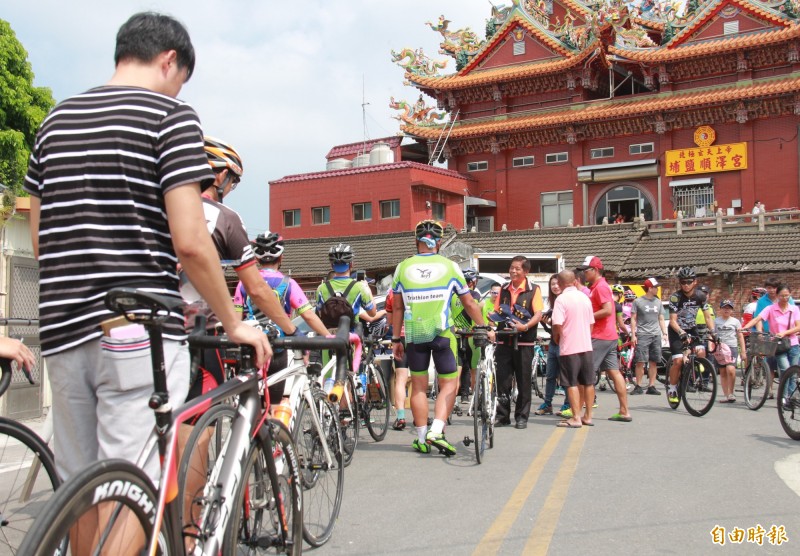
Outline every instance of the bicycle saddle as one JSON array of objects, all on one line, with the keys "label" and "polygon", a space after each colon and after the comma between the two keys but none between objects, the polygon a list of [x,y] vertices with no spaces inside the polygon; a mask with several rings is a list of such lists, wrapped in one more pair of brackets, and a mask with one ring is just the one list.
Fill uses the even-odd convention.
[{"label": "bicycle saddle", "polygon": [[114,288],[107,293],[104,300],[107,308],[115,313],[124,315],[126,319],[132,322],[146,323],[151,322],[162,322],[168,317],[169,313],[180,310],[185,302],[179,297],[171,297],[148,292],[133,288]]}]

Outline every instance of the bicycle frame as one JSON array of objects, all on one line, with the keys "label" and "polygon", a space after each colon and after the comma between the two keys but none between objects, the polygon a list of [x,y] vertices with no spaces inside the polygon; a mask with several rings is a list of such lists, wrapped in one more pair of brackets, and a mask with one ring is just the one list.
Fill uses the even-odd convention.
[{"label": "bicycle frame", "polygon": [[[161,465],[161,484],[158,489],[158,501],[153,523],[153,532],[146,553],[155,556],[158,549],[159,533],[165,521],[172,526],[166,529],[173,546],[184,546],[179,521],[179,488],[177,475],[178,427],[215,405],[234,397],[239,399],[235,419],[223,451],[224,457],[217,460],[210,480],[203,491],[214,488],[222,497],[222,520],[215,523],[209,538],[195,545],[194,554],[219,554],[227,521],[234,511],[232,506],[236,490],[242,478],[242,468],[253,438],[257,433],[265,444],[265,458],[273,492],[280,493],[272,447],[270,428],[264,426],[269,413],[262,410],[261,394],[265,396],[265,407],[269,407],[268,391],[263,386],[263,375],[255,368],[253,347],[233,344],[223,336],[204,336],[205,321],[199,318],[189,339],[192,349],[202,348],[240,350],[242,373],[207,393],[182,405],[173,413],[168,395],[162,336],[162,321],[172,308],[164,299],[138,290],[119,288],[108,293],[106,300],[107,306],[130,321],[144,324],[149,336],[154,385],[154,392],[148,404],[155,414],[156,426],[137,463],[141,468],[152,455],[154,442],[157,447]],[[336,336],[331,338],[286,337],[270,341],[275,348],[300,349],[333,349],[342,354],[348,349],[349,319],[343,316]],[[347,358],[339,358],[334,391],[330,394],[333,402],[342,387]],[[288,527],[281,499],[281,542],[287,545]],[[290,450],[289,456],[297,469],[295,451]],[[300,481],[296,480],[294,487],[302,497]],[[110,521],[102,538],[109,533]],[[177,304],[174,300],[168,299],[169,304]]]}]

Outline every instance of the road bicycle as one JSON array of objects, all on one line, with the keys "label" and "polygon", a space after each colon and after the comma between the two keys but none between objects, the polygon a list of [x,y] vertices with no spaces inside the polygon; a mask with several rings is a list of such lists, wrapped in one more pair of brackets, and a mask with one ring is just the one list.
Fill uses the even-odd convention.
[{"label": "road bicycle", "polygon": [[542,346],[541,340],[537,339],[534,345],[534,355],[531,366],[531,374],[532,394],[544,400],[546,376],[546,371],[547,355]]},{"label": "road bicycle", "polygon": [[[121,546],[128,550],[150,554],[183,554],[186,540],[178,517],[184,502],[179,496],[177,446],[179,425],[207,412],[210,408],[236,400],[237,410],[221,452],[204,492],[204,503],[196,519],[197,530],[187,537],[194,543],[191,554],[214,554],[261,550],[300,555],[302,548],[302,488],[295,448],[289,432],[281,422],[267,418],[260,406],[265,395],[264,380],[254,365],[254,351],[249,345],[237,346],[223,337],[198,336],[196,331],[189,337],[192,348],[240,350],[241,374],[173,411],[169,400],[162,341],[162,324],[169,315],[180,311],[183,300],[128,288],[111,289],[104,301],[113,313],[124,315],[127,320],[144,325],[149,337],[154,389],[148,404],[155,414],[156,426],[137,464],[115,459],[96,462],[64,483],[30,529],[19,552],[31,556],[88,552],[103,554],[118,553]],[[345,317],[335,339],[287,337],[272,342],[275,348],[308,349],[335,349],[342,354],[346,351],[349,323]],[[162,476],[157,489],[141,468],[157,446]],[[340,394],[347,362],[342,356],[331,398]]]},{"label": "road bicycle", "polygon": [[[47,504],[60,483],[56,470],[53,454],[46,442],[27,426],[11,419],[0,417],[0,554],[17,554],[21,543],[36,517]],[[0,397],[6,392],[10,385],[14,371],[20,372],[32,386],[35,382],[29,371],[8,359],[0,358]],[[0,319],[0,326],[38,326],[38,319]]]},{"label": "road bicycle", "polygon": [[[319,383],[319,366],[305,364],[302,350],[287,350],[288,367],[267,376],[266,387],[285,381],[291,417],[288,424],[295,445],[303,490],[303,537],[308,544],[315,547],[320,546],[331,538],[342,502],[344,471],[337,410],[328,400]],[[236,413],[235,404],[222,404],[211,409],[197,421],[187,443],[187,450],[181,459],[178,477],[182,496],[190,501],[191,513],[180,518],[185,533],[198,530],[194,514],[208,504],[208,486],[214,466],[224,446]],[[238,350],[220,352],[228,377],[235,377],[240,373]],[[200,488],[199,493],[186,493],[187,478],[197,466],[198,457],[206,476],[194,477],[195,488]],[[350,341],[360,346],[358,335],[350,334]],[[275,329],[268,332],[273,340],[278,335]],[[266,404],[262,404],[262,411],[267,411]]]},{"label": "road bicycle", "polygon": [[800,440],[800,366],[791,366],[782,373],[778,386],[778,391],[780,395],[777,400],[778,413],[780,422],[786,434],[794,440]]},{"label": "road bicycle", "polygon": [[710,410],[714,403],[717,391],[717,375],[715,367],[708,359],[696,355],[694,348],[698,345],[703,345],[687,334],[683,341],[684,345],[683,360],[678,388],[678,402],[670,401],[668,395],[668,403],[672,409],[677,409],[682,399],[686,411],[697,418],[703,416]]},{"label": "road bicycle", "polygon": [[751,331],[748,340],[748,354],[750,360],[742,378],[743,386],[744,400],[747,407],[752,410],[757,410],[761,408],[768,398],[772,388],[773,377],[766,358],[774,356],[779,340],[768,333]]},{"label": "road bicycle", "polygon": [[[371,349],[359,366],[359,373],[347,371],[343,391],[338,407],[345,468],[350,465],[359,441],[359,434],[362,423],[376,442],[380,442],[385,438],[391,413],[391,406],[385,379],[382,371],[375,361],[375,351]],[[320,374],[324,377],[329,377],[336,364],[336,358],[332,356]]]},{"label": "road bicycle", "polygon": [[[480,350],[480,358],[477,369],[474,391],[472,397],[470,411],[473,418],[474,430],[474,439],[465,438],[464,443],[468,446],[474,442],[476,459],[478,464],[482,463],[487,446],[491,449],[494,445],[494,426],[497,404],[497,388],[494,361],[494,345],[488,341],[487,329],[479,327],[469,330],[455,330],[456,335],[462,337],[473,337],[473,345]],[[497,331],[497,335],[511,335],[516,339],[516,332],[511,333]]]}]

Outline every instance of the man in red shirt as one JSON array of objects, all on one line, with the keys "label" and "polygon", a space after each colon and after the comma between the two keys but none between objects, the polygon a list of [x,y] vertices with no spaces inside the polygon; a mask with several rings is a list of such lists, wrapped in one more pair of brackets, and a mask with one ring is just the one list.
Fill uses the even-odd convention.
[{"label": "man in red shirt", "polygon": [[618,332],[616,326],[616,317],[614,303],[611,288],[603,276],[603,264],[600,258],[595,256],[587,256],[582,265],[577,268],[585,272],[585,276],[590,290],[590,298],[594,312],[595,323],[592,332],[592,343],[595,372],[605,371],[612,378],[619,401],[619,411],[608,419],[613,421],[628,422],[632,421],[627,404],[627,392],[624,378],[620,372],[617,353]]}]

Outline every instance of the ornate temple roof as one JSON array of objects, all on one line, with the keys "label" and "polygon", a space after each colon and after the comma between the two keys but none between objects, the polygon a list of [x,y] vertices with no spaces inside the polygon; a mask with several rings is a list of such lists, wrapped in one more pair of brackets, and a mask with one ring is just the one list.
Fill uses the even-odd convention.
[{"label": "ornate temple roof", "polygon": [[692,17],[689,23],[674,36],[667,45],[668,48],[675,48],[683,43],[711,19],[725,9],[739,9],[752,14],[758,18],[777,26],[789,26],[793,24],[785,15],[757,1],[747,0],[708,0]]},{"label": "ornate temple roof", "polygon": [[[560,108],[529,113],[508,115],[456,123],[450,134],[451,139],[474,137],[506,132],[573,124],[612,119],[629,118],[656,112],[693,108],[800,92],[800,76],[782,76],[760,80],[713,86],[699,90],[675,91],[623,97],[595,102],[580,103]],[[435,140],[440,134],[440,128],[403,126],[403,131],[414,136]]]}]

